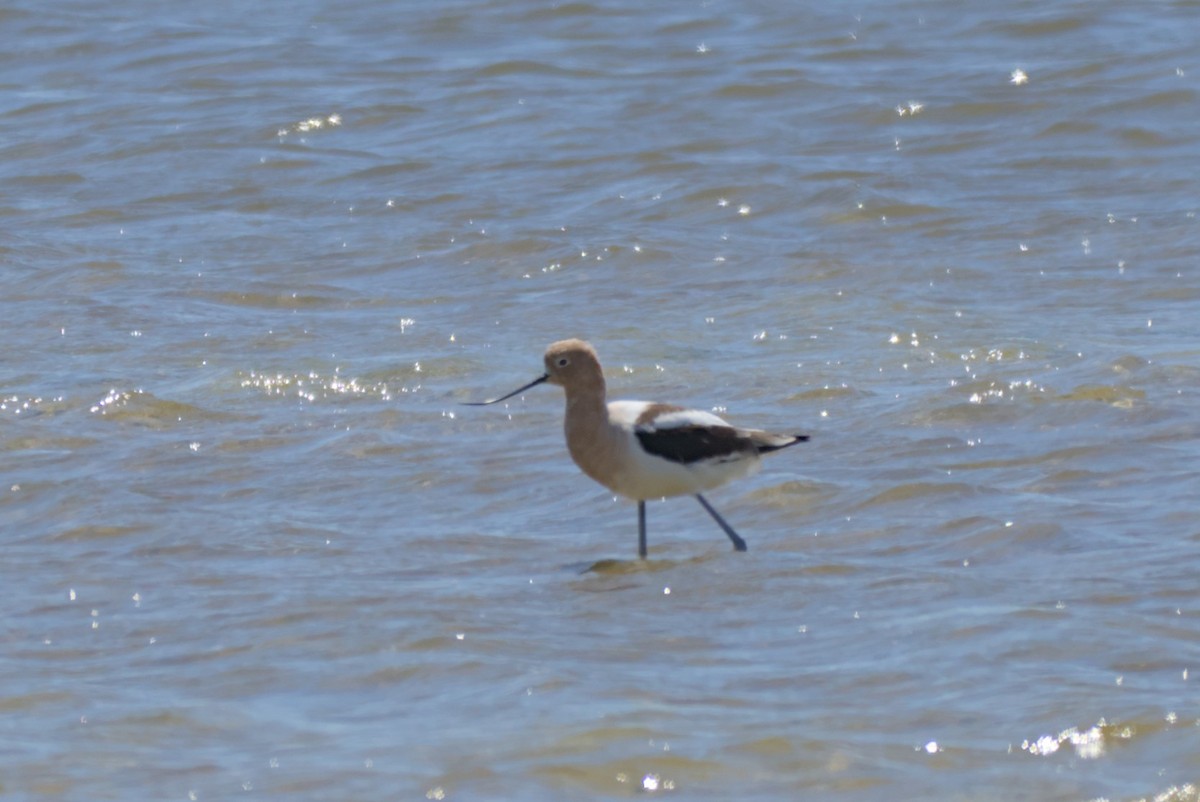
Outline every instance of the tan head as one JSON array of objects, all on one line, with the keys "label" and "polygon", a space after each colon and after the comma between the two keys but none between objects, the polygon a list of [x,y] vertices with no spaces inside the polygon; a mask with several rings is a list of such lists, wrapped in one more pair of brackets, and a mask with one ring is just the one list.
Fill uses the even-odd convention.
[{"label": "tan head", "polygon": [[602,394],[604,387],[603,373],[596,352],[589,343],[578,339],[569,339],[553,343],[547,349],[544,356],[544,364],[548,382],[565,388],[569,392],[579,390],[596,393],[597,387]]},{"label": "tan head", "polygon": [[503,396],[483,402],[467,402],[467,405],[488,405],[500,402],[519,394],[539,384],[548,383],[561,386],[566,390],[569,401],[573,399],[594,398],[603,403],[605,391],[605,384],[601,367],[594,349],[587,342],[577,339],[569,339],[553,343],[547,349],[544,356],[545,374],[525,385]]}]

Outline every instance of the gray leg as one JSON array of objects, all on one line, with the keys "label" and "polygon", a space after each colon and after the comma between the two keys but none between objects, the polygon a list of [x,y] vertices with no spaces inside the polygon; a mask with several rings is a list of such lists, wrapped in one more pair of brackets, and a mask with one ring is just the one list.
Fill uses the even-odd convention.
[{"label": "gray leg", "polygon": [[710,504],[706,500],[702,495],[696,494],[696,498],[703,507],[714,519],[732,541],[735,551],[743,552],[747,551],[747,546],[745,542]]},{"label": "gray leg", "polygon": [[639,533],[638,544],[638,553],[640,558],[645,559],[647,555],[646,518],[646,509],[644,500],[638,500],[638,523]]}]

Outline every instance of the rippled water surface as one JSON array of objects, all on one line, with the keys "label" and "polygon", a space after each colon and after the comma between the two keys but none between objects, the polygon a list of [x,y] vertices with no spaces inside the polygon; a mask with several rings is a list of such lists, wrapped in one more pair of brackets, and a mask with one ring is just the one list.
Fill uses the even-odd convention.
[{"label": "rippled water surface", "polygon": [[[1200,800],[1200,406],[1200,8],[1193,2],[540,3],[36,3],[19,0],[0,9],[0,545],[0,797],[19,799],[611,799],[644,793],[690,799]],[[770,456],[762,473],[709,495],[751,546],[740,555],[691,499],[649,504],[651,560],[637,563],[635,510],[578,473],[561,443],[562,392],[542,387],[499,407],[462,407],[535,378],[546,343],[581,336],[600,349],[612,394],[712,408],[739,424],[811,433],[813,442]]]}]

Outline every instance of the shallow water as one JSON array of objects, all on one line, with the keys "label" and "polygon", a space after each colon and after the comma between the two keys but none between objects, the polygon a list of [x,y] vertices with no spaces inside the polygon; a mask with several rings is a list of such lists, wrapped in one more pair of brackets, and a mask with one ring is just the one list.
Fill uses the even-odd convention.
[{"label": "shallow water", "polygon": [[[1200,230],[1197,223],[1197,7],[1192,3],[866,3],[851,9],[742,4],[531,3],[102,5],[85,0],[47,8],[23,1],[0,10],[9,45],[0,55],[0,252],[5,350],[0,354],[0,584],[0,793],[23,799],[221,799],[254,794],[302,799],[603,799],[664,792],[690,799],[1200,800],[1198,478],[1200,474]],[[636,512],[578,474],[561,444],[561,392],[544,387],[492,409],[461,407],[534,378],[546,343],[572,335],[595,342],[614,395],[713,408],[739,424],[810,432],[813,442],[770,456],[761,474],[708,496],[751,546],[741,555],[688,498],[649,505],[650,561],[636,562]]]}]

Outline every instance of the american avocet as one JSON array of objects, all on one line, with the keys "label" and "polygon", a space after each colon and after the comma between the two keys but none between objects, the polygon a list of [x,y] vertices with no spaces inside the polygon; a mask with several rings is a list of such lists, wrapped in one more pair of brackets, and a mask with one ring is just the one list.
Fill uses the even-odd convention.
[{"label": "american avocet", "polygon": [[757,470],[762,455],[809,439],[807,435],[780,434],[734,427],[713,413],[665,404],[636,401],[606,401],[606,386],[598,356],[590,344],[575,338],[552,343],[544,354],[545,373],[528,384],[504,396],[471,405],[496,404],[544,382],[561,386],[566,392],[565,434],[569,453],[581,471],[613,492],[638,502],[638,556],[647,557],[645,500],[692,494],[729,537],[736,551],[746,551],[746,543],[700,493]]}]

